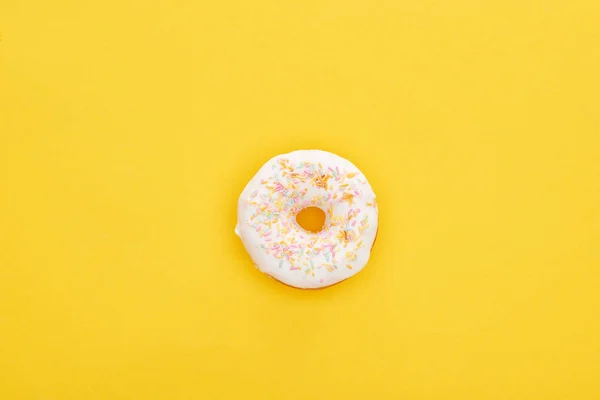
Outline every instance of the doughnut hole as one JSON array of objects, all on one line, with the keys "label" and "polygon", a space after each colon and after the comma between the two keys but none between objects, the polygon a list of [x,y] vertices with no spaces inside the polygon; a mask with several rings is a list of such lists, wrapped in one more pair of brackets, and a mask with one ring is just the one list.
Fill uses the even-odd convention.
[{"label": "doughnut hole", "polygon": [[300,227],[307,231],[315,233],[320,231],[323,229],[326,219],[326,215],[324,211],[317,207],[308,207],[303,209],[298,213],[296,217],[296,221]]}]

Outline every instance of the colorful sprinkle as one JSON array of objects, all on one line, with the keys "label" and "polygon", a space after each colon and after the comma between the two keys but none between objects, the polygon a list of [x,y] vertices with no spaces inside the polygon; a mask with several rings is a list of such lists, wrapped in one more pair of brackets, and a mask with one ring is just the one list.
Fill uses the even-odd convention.
[{"label": "colorful sprinkle", "polygon": [[[369,227],[368,218],[359,207],[352,207],[357,199],[361,199],[362,193],[360,188],[363,183],[358,172],[349,172],[338,167],[330,167],[324,168],[322,164],[305,161],[292,165],[287,158],[283,157],[276,160],[271,167],[276,171],[267,179],[260,179],[261,188],[253,191],[248,199],[248,204],[253,207],[253,212],[247,223],[257,232],[264,242],[259,248],[278,259],[280,269],[288,262],[290,272],[304,270],[306,275],[315,276],[315,270],[324,269],[332,273],[338,268],[338,262],[344,260],[336,260],[336,255],[344,254],[346,261],[354,261],[358,258],[356,252],[362,245],[362,240],[358,240],[353,251],[342,250],[359,238],[363,231]],[[324,210],[327,216],[328,226],[315,235],[305,235],[305,231],[293,222],[297,213],[307,206],[316,206]],[[335,215],[334,205],[341,201],[346,203],[351,207],[342,215]],[[375,207],[375,200],[365,204],[370,207]],[[345,264],[346,268],[352,269],[351,264]],[[310,189],[310,198],[306,198]]]}]

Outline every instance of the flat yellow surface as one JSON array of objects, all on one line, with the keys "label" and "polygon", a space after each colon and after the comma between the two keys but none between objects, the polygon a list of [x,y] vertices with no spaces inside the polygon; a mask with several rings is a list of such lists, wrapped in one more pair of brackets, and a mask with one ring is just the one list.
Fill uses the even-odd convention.
[{"label": "flat yellow surface", "polygon": [[[192,399],[374,399],[543,399],[600,400],[600,4],[597,0],[411,1],[400,0],[206,1],[176,0],[162,1],[0,0],[0,400]],[[368,268],[347,282],[322,291],[299,291],[280,285],[255,270],[234,232],[237,196],[261,165],[275,154],[306,148],[326,149],[350,159],[367,175],[380,199],[380,233]]]}]

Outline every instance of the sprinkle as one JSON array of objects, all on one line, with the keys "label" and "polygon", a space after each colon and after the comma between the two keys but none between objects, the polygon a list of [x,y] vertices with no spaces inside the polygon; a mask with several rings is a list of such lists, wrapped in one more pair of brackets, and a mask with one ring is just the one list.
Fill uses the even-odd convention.
[{"label": "sprinkle", "polygon": [[[259,247],[267,254],[277,258],[280,268],[288,261],[290,271],[305,270],[307,275],[315,276],[315,270],[332,272],[337,269],[336,254],[344,253],[349,262],[357,259],[356,250],[363,246],[362,241],[353,243],[361,232],[369,227],[368,219],[354,203],[361,197],[360,184],[364,184],[362,177],[355,179],[360,173],[306,161],[291,165],[289,158],[281,157],[271,164],[274,171],[268,179],[259,179],[263,189],[253,190],[247,201],[254,211],[247,222],[257,233],[263,242]],[[327,213],[327,226],[316,235],[303,236],[297,224],[288,223],[306,204],[309,187],[327,190],[309,199],[310,204],[321,207]],[[341,200],[348,203],[349,210],[342,214],[335,214],[333,205]],[[352,244],[354,251],[341,250]],[[364,203],[370,207],[375,207],[375,201]],[[321,271],[318,279],[324,281]],[[347,263],[346,268],[352,269],[351,265]]]},{"label": "sprinkle", "polygon": [[342,197],[342,201],[345,201],[349,203],[350,205],[353,204],[353,195],[348,193],[343,193]]}]

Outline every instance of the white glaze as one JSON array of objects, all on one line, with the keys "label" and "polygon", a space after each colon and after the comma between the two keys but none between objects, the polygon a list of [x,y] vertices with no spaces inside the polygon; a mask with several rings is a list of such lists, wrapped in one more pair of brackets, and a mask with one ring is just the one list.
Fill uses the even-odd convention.
[{"label": "white glaze", "polygon": [[[350,161],[331,153],[318,150],[300,150],[274,157],[263,166],[247,185],[238,200],[238,221],[235,231],[242,241],[257,268],[263,272],[288,285],[300,288],[318,288],[335,284],[356,274],[367,264],[378,229],[378,212],[374,192],[365,177]],[[326,220],[323,230],[317,233],[307,232],[296,223],[296,215],[301,209],[312,206],[319,207],[326,213]]]}]

